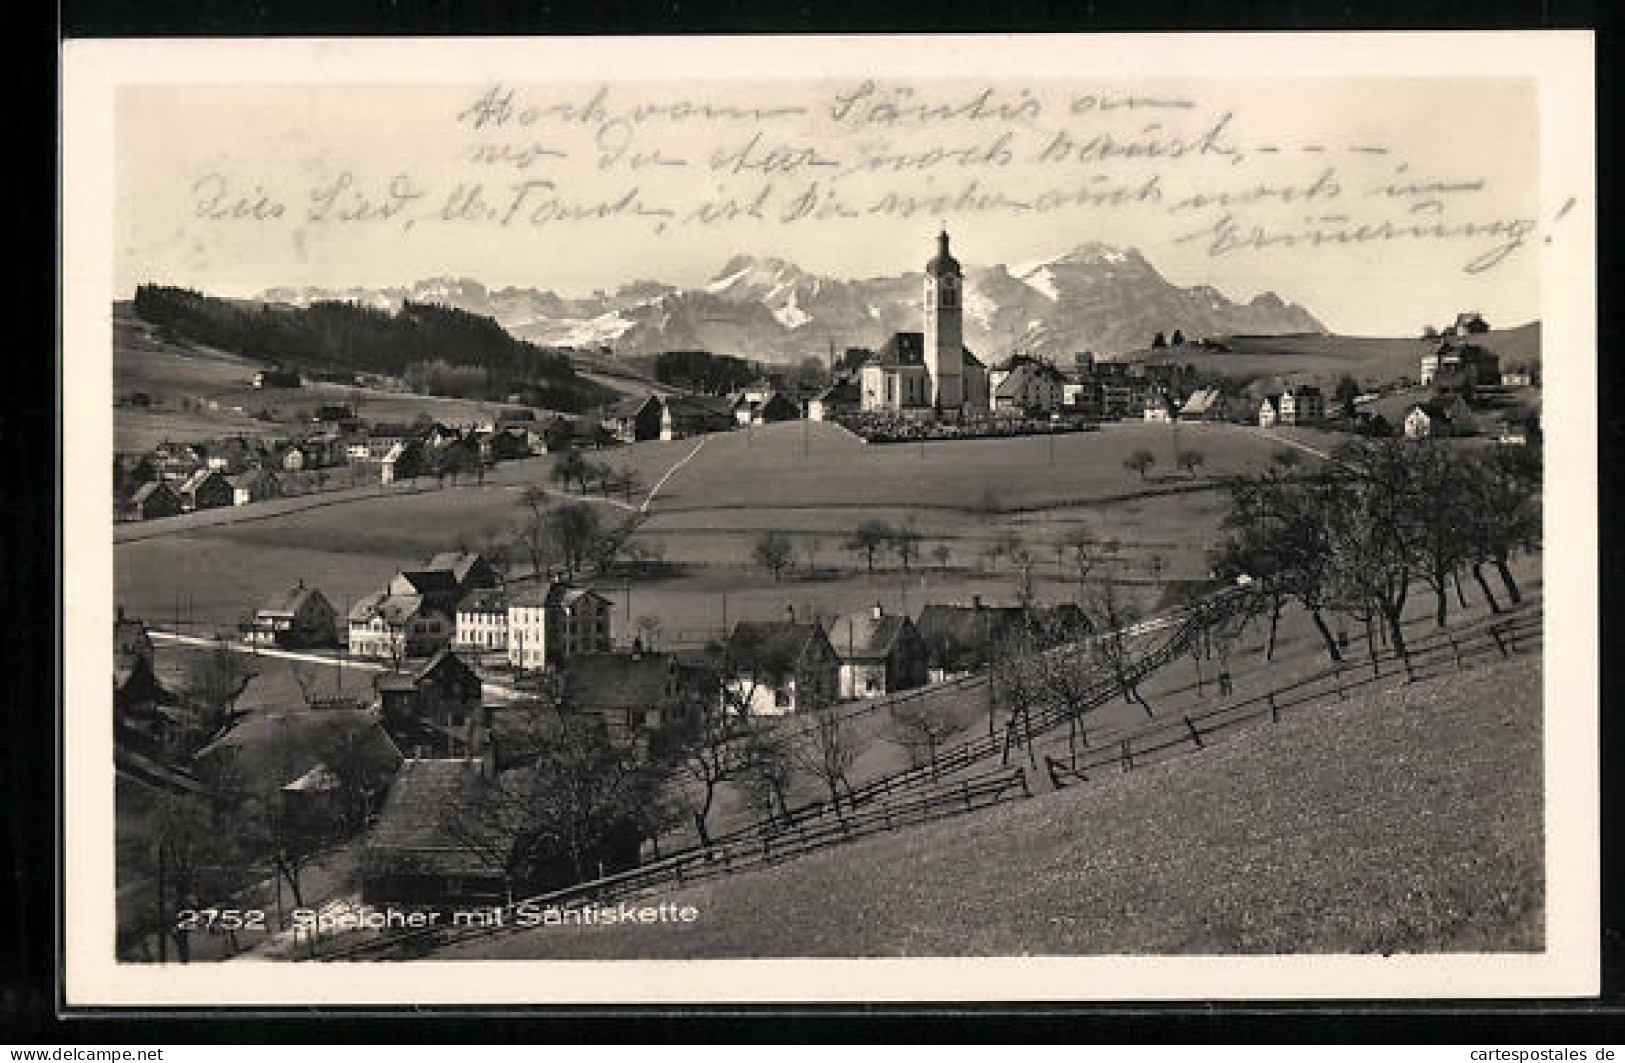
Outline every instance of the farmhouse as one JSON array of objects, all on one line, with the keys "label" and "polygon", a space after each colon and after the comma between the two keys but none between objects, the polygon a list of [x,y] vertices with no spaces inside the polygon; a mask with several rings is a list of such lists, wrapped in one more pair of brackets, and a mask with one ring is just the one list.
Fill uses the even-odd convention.
[{"label": "farmhouse", "polygon": [[618,441],[626,443],[660,438],[663,409],[660,401],[652,394],[627,396],[610,407],[604,418],[604,426]]},{"label": "farmhouse", "polygon": [[1436,400],[1426,402],[1412,405],[1403,421],[1405,437],[1414,439],[1446,437],[1457,433],[1450,414],[1442,403]]},{"label": "farmhouse", "polygon": [[725,646],[724,694],[729,704],[753,715],[782,715],[827,706],[837,699],[840,682],[840,661],[822,626],[815,622],[797,622],[791,609],[784,621],[740,621],[734,627]]},{"label": "farmhouse", "polygon": [[281,795],[281,790],[323,766],[354,789],[356,798],[369,800],[382,792],[401,764],[401,754],[382,727],[378,714],[368,709],[332,708],[250,713],[194,755],[194,764],[199,777],[248,792]]},{"label": "farmhouse", "polygon": [[801,416],[800,404],[781,391],[771,391],[758,400],[744,393],[736,400],[733,409],[736,422],[740,425],[764,424],[796,419]]},{"label": "farmhouse", "polygon": [[430,566],[420,570],[404,570],[396,573],[387,588],[388,594],[398,596],[422,596],[425,604],[451,617],[454,613],[456,605],[462,591],[457,574],[451,567],[440,567],[431,562]]},{"label": "farmhouse", "polygon": [[368,838],[360,861],[363,903],[450,905],[502,902],[508,899],[508,868],[514,839],[500,832],[485,813],[494,799],[494,781],[480,760],[462,759],[404,760]]},{"label": "farmhouse", "polygon": [[301,387],[301,378],[299,372],[276,369],[268,369],[257,372],[253,378],[252,385],[255,389],[288,389]]},{"label": "farmhouse", "polygon": [[1178,419],[1192,421],[1222,419],[1224,414],[1224,400],[1219,388],[1205,388],[1193,392],[1179,409]]},{"label": "farmhouse", "polygon": [[831,420],[858,412],[860,405],[860,388],[856,381],[849,380],[841,380],[820,392],[808,402],[808,418],[818,421]]},{"label": "farmhouse", "polygon": [[517,668],[542,669],[578,654],[608,652],[611,647],[611,602],[591,590],[574,587],[563,581],[555,580],[543,585],[532,585],[512,593],[508,600],[508,661]]},{"label": "farmhouse", "polygon": [[1279,399],[1279,423],[1286,425],[1304,425],[1315,424],[1325,419],[1325,404],[1323,395],[1318,387],[1307,385],[1298,385],[1283,392]]},{"label": "farmhouse", "polygon": [[663,404],[660,437],[664,441],[687,438],[697,435],[729,430],[736,424],[731,404],[724,398],[688,395],[666,397]]},{"label": "farmhouse", "polygon": [[477,674],[453,652],[444,648],[417,669],[383,672],[373,680],[382,710],[384,726],[398,746],[419,755],[426,750],[442,755],[461,755],[477,748],[482,684]]},{"label": "farmhouse", "polygon": [[213,469],[204,468],[196,471],[182,483],[178,491],[182,501],[183,510],[191,511],[231,506],[234,501],[233,487],[224,475]]},{"label": "farmhouse", "polygon": [[330,647],[339,645],[336,613],[320,590],[305,586],[302,579],[297,586],[274,596],[257,610],[253,620],[244,625],[243,639],[252,644],[287,648]]},{"label": "farmhouse", "polygon": [[896,332],[860,369],[861,409],[865,412],[885,412],[910,416],[956,418],[987,413],[990,405],[990,386],[986,368],[963,344],[962,268],[949,250],[949,235],[944,230],[938,234],[938,252],[925,266],[923,294],[923,332]]},{"label": "farmhouse", "polygon": [[1062,633],[1083,631],[1087,625],[1081,609],[1074,603],[1063,603],[1052,607],[988,606],[976,595],[969,606],[932,603],[923,608],[915,626],[926,648],[929,679],[934,682],[966,676],[985,668],[999,655],[1001,645],[1022,630],[1029,628]]},{"label": "farmhouse", "polygon": [[1060,409],[1063,401],[1064,378],[1053,366],[1029,360],[1022,360],[1006,368],[995,370],[990,381],[995,411],[1030,415],[1048,414]]},{"label": "farmhouse", "polygon": [[696,685],[692,671],[682,667],[674,654],[632,651],[581,654],[567,659],[561,664],[560,705],[571,713],[591,713],[600,716],[610,734],[625,737],[647,736],[657,732],[679,732],[696,724],[707,707],[704,689]]},{"label": "farmhouse", "polygon": [[115,668],[128,668],[138,659],[145,659],[151,663],[155,648],[142,620],[126,618],[122,605],[117,610],[113,633],[114,661]]},{"label": "farmhouse", "polygon": [[460,596],[472,590],[497,587],[502,583],[501,577],[481,553],[469,551],[449,551],[435,554],[426,566],[426,570],[449,572],[455,582],[455,593]]},{"label": "farmhouse", "polygon": [[424,453],[423,446],[418,440],[404,440],[396,443],[386,452],[380,462],[380,482],[386,484],[417,477],[424,469]]},{"label": "farmhouse", "polygon": [[828,627],[828,638],[840,661],[839,694],[844,699],[877,697],[924,685],[928,678],[928,655],[926,646],[912,620],[903,614],[886,614],[878,602],[872,609],[835,618]]},{"label": "farmhouse", "polygon": [[1165,394],[1159,393],[1151,398],[1143,408],[1143,420],[1149,423],[1172,423],[1179,419],[1179,411],[1173,400]]},{"label": "farmhouse", "polygon": [[1281,412],[1281,398],[1279,394],[1265,396],[1261,402],[1258,411],[1258,425],[1265,428],[1272,427],[1280,422]]},{"label": "farmhouse", "polygon": [[1423,385],[1433,384],[1438,375],[1450,370],[1459,370],[1465,373],[1469,384],[1489,384],[1497,382],[1500,377],[1499,358],[1495,352],[1474,343],[1455,343],[1448,340],[1442,342],[1431,352],[1420,359],[1420,380]]},{"label": "farmhouse", "polygon": [[232,489],[232,505],[240,505],[280,497],[282,493],[282,484],[275,474],[268,470],[256,468],[244,471],[228,478]]},{"label": "farmhouse", "polygon": [[182,512],[182,501],[179,495],[162,481],[151,481],[136,488],[125,505],[124,512],[127,519],[149,520],[177,515]]}]

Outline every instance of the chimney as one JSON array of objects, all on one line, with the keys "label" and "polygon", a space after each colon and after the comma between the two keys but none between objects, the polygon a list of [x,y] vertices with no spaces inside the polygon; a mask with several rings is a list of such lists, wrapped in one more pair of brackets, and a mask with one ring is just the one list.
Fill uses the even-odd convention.
[{"label": "chimney", "polygon": [[885,616],[883,606],[878,600],[873,607],[872,612],[873,619],[878,620]]}]

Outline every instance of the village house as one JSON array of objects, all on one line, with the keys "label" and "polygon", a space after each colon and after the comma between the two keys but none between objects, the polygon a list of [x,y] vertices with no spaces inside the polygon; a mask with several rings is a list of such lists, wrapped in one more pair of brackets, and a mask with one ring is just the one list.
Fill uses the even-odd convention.
[{"label": "village house", "polygon": [[296,586],[275,595],[257,610],[252,620],[243,626],[243,639],[251,644],[289,649],[339,646],[336,612],[320,590],[305,586],[302,580]]},{"label": "village house", "polygon": [[182,501],[179,495],[163,481],[151,481],[136,488],[123,508],[125,519],[149,520],[178,515],[182,512]]},{"label": "village house", "polygon": [[840,661],[839,696],[844,699],[877,697],[924,685],[928,679],[928,651],[912,620],[903,614],[887,614],[878,602],[871,610],[848,614],[831,620],[826,634]]},{"label": "village house", "polygon": [[1080,632],[1088,626],[1083,612],[1076,604],[1068,603],[1045,607],[1001,606],[986,605],[978,594],[969,605],[930,603],[923,608],[915,625],[926,650],[929,681],[934,682],[964,677],[986,668],[1000,655],[1004,643],[1026,629],[1055,632]]},{"label": "village house", "polygon": [[1031,416],[1048,414],[1059,410],[1062,404],[1064,379],[1057,369],[1047,364],[1030,360],[1023,360],[990,373],[994,409],[999,412]]},{"label": "village house", "polygon": [[842,380],[822,390],[808,402],[808,418],[817,421],[827,421],[857,413],[860,406],[860,389],[855,380]]},{"label": "village house", "polygon": [[249,713],[193,756],[197,776],[219,787],[272,797],[277,810],[302,819],[309,826],[336,830],[361,824],[388,786],[402,762],[401,754],[382,726],[379,714],[370,709],[334,708],[317,711],[303,709]]},{"label": "village house", "polygon": [[114,668],[128,668],[138,659],[144,659],[151,663],[154,652],[153,643],[142,620],[126,617],[123,606],[119,606],[116,611],[113,633]]},{"label": "village house", "polygon": [[695,684],[693,672],[683,667],[675,654],[637,650],[582,654],[568,658],[560,665],[559,703],[566,712],[598,714],[610,735],[622,738],[647,738],[659,733],[680,734],[694,726],[709,706],[704,688]]},{"label": "village house", "polygon": [[1170,424],[1179,419],[1179,410],[1175,403],[1168,395],[1159,393],[1151,398],[1145,405],[1142,415],[1145,422]]},{"label": "village house", "polygon": [[1219,389],[1215,387],[1199,389],[1193,392],[1179,409],[1178,416],[1180,420],[1195,421],[1222,420],[1225,412],[1225,400]]},{"label": "village house", "polygon": [[269,470],[254,468],[236,474],[228,478],[232,491],[232,505],[240,505],[280,497],[283,492],[281,483],[277,476]]},{"label": "village house", "polygon": [[444,571],[450,573],[455,585],[455,594],[460,596],[472,590],[499,587],[502,582],[501,576],[481,553],[473,551],[446,551],[433,555],[425,567],[426,571]]},{"label": "village house", "polygon": [[192,511],[230,506],[234,504],[234,492],[231,484],[224,474],[212,469],[204,468],[198,470],[183,482],[177,492],[181,498],[183,511]]},{"label": "village house", "polygon": [[367,839],[360,862],[362,903],[461,907],[510,901],[509,870],[514,839],[495,829],[486,811],[495,798],[495,775],[481,759],[459,758],[451,759],[410,759],[403,761]]},{"label": "village house", "polygon": [[393,445],[380,461],[380,483],[387,484],[415,478],[425,470],[425,456],[423,444],[416,440],[403,440]]},{"label": "village house", "polygon": [[801,405],[782,391],[771,391],[758,400],[742,394],[735,403],[733,411],[736,421],[740,426],[765,424],[797,419],[801,416]]},{"label": "village house", "polygon": [[557,665],[571,656],[586,653],[602,653],[611,650],[611,602],[592,590],[574,587],[560,579],[542,585],[534,584],[512,592],[508,604],[508,657],[510,664],[517,668],[535,670]]},{"label": "village house", "polygon": [[397,746],[415,755],[463,755],[477,750],[480,744],[482,682],[476,673],[450,649],[442,649],[417,668],[384,672],[375,677],[374,684],[382,711],[383,724]]},{"label": "village house", "polygon": [[604,426],[619,442],[629,443],[660,438],[663,410],[660,400],[652,394],[626,396],[606,410],[603,422]]},{"label": "village house", "polygon": [[814,621],[797,622],[793,609],[788,609],[786,619],[778,621],[741,621],[736,623],[725,645],[723,693],[728,708],[760,716],[784,715],[828,706],[837,699],[840,685],[840,661],[822,626]]},{"label": "village house", "polygon": [[1450,332],[1458,337],[1483,334],[1490,331],[1490,325],[1478,311],[1470,311],[1458,313],[1452,326]]},{"label": "village house", "polygon": [[1413,439],[1438,438],[1461,434],[1446,405],[1437,398],[1426,402],[1412,405],[1404,418],[1403,427],[1405,437]]},{"label": "village house", "polygon": [[252,381],[252,386],[256,389],[287,389],[300,388],[302,384],[300,374],[296,371],[276,369],[267,369],[256,372]]},{"label": "village house", "polygon": [[663,401],[660,439],[667,441],[692,437],[697,435],[730,430],[736,422],[728,399],[694,395],[672,395]]},{"label": "village house", "polygon": [[1538,381],[1537,375],[1531,370],[1525,367],[1521,367],[1501,374],[1500,382],[1503,386],[1514,387],[1527,387],[1534,386]]},{"label": "village house", "polygon": [[1280,420],[1281,395],[1277,394],[1265,396],[1261,402],[1258,411],[1258,423],[1259,427],[1267,428],[1275,426]]},{"label": "village house", "polygon": [[430,604],[420,594],[397,594],[385,589],[355,601],[348,618],[348,651],[353,656],[394,659],[428,657],[450,642],[454,620],[447,609]]},{"label": "village house", "polygon": [[1446,340],[1439,343],[1435,349],[1420,359],[1420,381],[1424,386],[1431,385],[1440,374],[1453,370],[1464,373],[1470,385],[1497,383],[1500,378],[1499,357],[1495,352],[1474,343],[1456,343]]},{"label": "village house", "polygon": [[1286,390],[1279,397],[1279,423],[1283,425],[1313,425],[1325,419],[1325,400],[1319,388],[1308,385],[1297,385]]},{"label": "village house", "polygon": [[198,469],[206,464],[207,450],[202,444],[166,442],[153,449],[150,455],[160,480],[174,484],[184,481]]},{"label": "village house", "polygon": [[477,654],[481,653],[496,652],[506,655],[508,644],[508,600],[505,592],[497,589],[477,589],[464,596],[457,606],[453,644],[458,650]]}]

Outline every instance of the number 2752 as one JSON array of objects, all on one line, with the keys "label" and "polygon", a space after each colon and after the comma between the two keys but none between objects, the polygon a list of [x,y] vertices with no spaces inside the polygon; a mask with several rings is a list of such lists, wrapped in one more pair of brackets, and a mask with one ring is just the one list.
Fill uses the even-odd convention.
[{"label": "number 2752", "polygon": [[181,931],[211,930],[215,931],[266,930],[266,912],[256,909],[233,909],[203,908],[199,909],[183,909],[177,913],[177,929]]}]

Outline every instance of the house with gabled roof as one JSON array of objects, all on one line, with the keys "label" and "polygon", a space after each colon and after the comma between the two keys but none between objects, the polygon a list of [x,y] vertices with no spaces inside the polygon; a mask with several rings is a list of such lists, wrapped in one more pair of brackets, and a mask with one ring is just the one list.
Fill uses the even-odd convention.
[{"label": "house with gabled roof", "polygon": [[824,707],[837,700],[840,686],[840,661],[822,625],[814,621],[796,621],[792,607],[782,621],[741,621],[735,624],[724,646],[723,693],[726,709],[764,716],[782,715]]},{"label": "house with gabled roof", "polygon": [[441,570],[450,572],[455,580],[457,593],[462,596],[472,590],[497,587],[502,583],[501,576],[481,553],[472,551],[448,551],[435,554],[425,567],[429,570]]},{"label": "house with gabled roof", "polygon": [[625,396],[606,410],[603,421],[604,426],[618,441],[626,443],[660,438],[663,408],[659,399],[652,393]]},{"label": "house with gabled roof", "polygon": [[1271,394],[1264,397],[1261,402],[1258,411],[1258,425],[1265,428],[1272,427],[1279,423],[1281,419],[1281,394]]},{"label": "house with gabled roof", "polygon": [[274,646],[286,649],[339,646],[337,615],[331,604],[318,588],[306,586],[301,578],[296,586],[277,593],[259,607],[252,619],[243,625],[243,640],[255,645]]},{"label": "house with gabled roof", "polygon": [[478,675],[453,651],[443,648],[417,667],[383,672],[373,678],[386,729],[399,747],[417,754],[460,755],[476,751],[480,743],[482,683]]},{"label": "house with gabled roof", "polygon": [[423,595],[393,593],[388,589],[363,597],[355,602],[348,617],[348,651],[353,656],[398,659],[430,656],[450,642],[454,621],[448,607],[441,607],[426,600]]},{"label": "house with gabled roof", "polygon": [[181,497],[183,510],[191,511],[232,506],[233,502],[233,488],[224,474],[217,470],[209,468],[199,468],[182,482],[177,492]]},{"label": "house with gabled roof", "polygon": [[840,380],[816,394],[808,403],[808,419],[820,421],[831,420],[858,412],[861,400],[860,388],[855,380]]},{"label": "house with gabled roof", "polygon": [[475,654],[494,652],[504,654],[508,646],[508,598],[505,590],[494,588],[480,588],[465,594],[459,602],[456,610],[453,646],[459,650]]},{"label": "house with gabled roof", "polygon": [[566,712],[595,714],[601,718],[611,734],[623,737],[648,736],[658,733],[679,733],[695,724],[715,703],[714,695],[696,683],[693,671],[683,667],[676,654],[634,650],[579,654],[566,659],[560,664],[559,703]]},{"label": "house with gabled roof", "polygon": [[978,594],[969,605],[930,603],[923,608],[915,624],[927,653],[929,679],[934,682],[966,676],[986,668],[998,658],[1006,641],[1025,630],[1050,631],[1059,633],[1083,631],[1088,624],[1081,608],[1074,603],[1030,607],[987,605]]},{"label": "house with gabled roof", "polygon": [[731,402],[725,398],[700,395],[668,395],[662,402],[662,416],[660,438],[667,441],[728,430],[736,424]]},{"label": "house with gabled roof", "polygon": [[509,881],[515,839],[497,826],[489,812],[499,798],[494,776],[481,761],[470,759],[413,759],[404,760],[369,834],[360,860],[363,903],[380,904],[454,906],[500,903],[510,899]]},{"label": "house with gabled roof", "polygon": [[928,655],[926,646],[912,620],[905,615],[886,612],[879,602],[870,609],[835,617],[827,623],[827,636],[840,661],[839,696],[844,699],[877,697],[924,685],[928,680]]},{"label": "house with gabled roof", "polygon": [[228,481],[232,488],[232,505],[240,505],[280,497],[283,493],[281,481],[270,469],[252,468],[228,477]]},{"label": "house with gabled roof", "polygon": [[162,480],[146,482],[135,489],[123,507],[123,514],[126,519],[149,520],[178,515],[182,512],[182,501],[180,496]]}]

